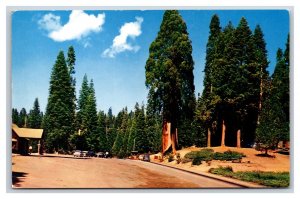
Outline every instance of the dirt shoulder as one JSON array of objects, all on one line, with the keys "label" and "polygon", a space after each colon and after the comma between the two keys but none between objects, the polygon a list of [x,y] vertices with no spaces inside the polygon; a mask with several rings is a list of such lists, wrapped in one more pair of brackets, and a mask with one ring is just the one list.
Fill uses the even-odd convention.
[{"label": "dirt shoulder", "polygon": [[[217,168],[220,166],[231,166],[235,172],[238,171],[262,171],[285,172],[290,172],[290,156],[277,153],[270,152],[269,154],[275,156],[275,158],[267,157],[262,157],[256,156],[261,153],[261,152],[251,148],[247,148],[225,147],[210,147],[216,152],[224,152],[228,150],[240,152],[247,156],[243,158],[241,163],[234,163],[227,161],[223,161],[213,160],[210,165],[206,163],[196,166],[191,165],[191,162],[183,164],[177,164],[176,161],[168,162],[168,160],[163,160],[162,164],[173,166],[184,169],[194,171],[208,172],[209,168]],[[191,151],[197,151],[202,148],[190,147],[182,150],[177,151],[182,158],[187,153]],[[150,160],[154,161],[154,155],[152,155]]]}]

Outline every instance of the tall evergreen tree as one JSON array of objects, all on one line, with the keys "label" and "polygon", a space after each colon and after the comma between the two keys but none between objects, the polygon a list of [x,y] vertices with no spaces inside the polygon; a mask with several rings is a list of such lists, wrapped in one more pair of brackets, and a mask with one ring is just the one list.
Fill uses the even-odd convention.
[{"label": "tall evergreen tree", "polygon": [[33,108],[34,109],[30,110],[28,117],[28,126],[29,128],[33,128],[36,129],[41,128],[42,118],[42,113],[40,112],[40,108],[38,100],[38,98],[36,98],[34,102]]},{"label": "tall evergreen tree", "polygon": [[28,118],[26,109],[24,108],[22,108],[19,115],[19,125],[17,126],[21,127],[25,127],[26,129],[27,125],[27,122]]},{"label": "tall evergreen tree", "polygon": [[117,135],[117,131],[115,125],[116,127],[115,122],[115,118],[112,113],[112,108],[110,107],[107,114],[106,120],[105,124],[106,122],[106,128],[107,142],[108,151],[112,152],[111,151],[112,148]]},{"label": "tall evergreen tree", "polygon": [[118,113],[117,120],[115,121],[119,121],[116,123],[117,131],[117,135],[112,148],[112,153],[114,156],[118,156],[119,158],[123,158],[126,154],[126,150],[124,146],[125,145],[124,140],[126,140],[126,136],[125,138],[127,128],[128,126],[128,111],[126,106],[123,110]]},{"label": "tall evergreen tree", "polygon": [[268,94],[263,102],[263,107],[261,117],[261,121],[256,131],[256,141],[263,144],[266,154],[267,154],[269,148],[276,147],[279,141],[289,141],[289,103],[289,59],[288,53],[289,49],[289,37],[284,54],[281,49],[278,49],[277,54],[277,61],[273,75],[269,85],[269,90]]},{"label": "tall evergreen tree", "polygon": [[[280,123],[282,124],[281,127],[280,139],[284,141],[288,141],[289,139],[289,100],[290,102],[289,95],[289,66],[286,64],[290,62],[285,59],[289,59],[290,58],[286,56],[288,49],[286,49],[284,54],[280,48],[277,52],[277,64],[276,64],[274,72],[272,76],[272,95],[276,96],[276,98],[282,110],[281,116],[282,116]],[[287,44],[288,44],[289,40],[288,39]],[[289,45],[286,47],[289,48]]]},{"label": "tall evergreen tree", "polygon": [[72,102],[71,106],[72,116],[73,117],[72,119],[73,125],[72,123],[73,129],[73,131],[76,131],[76,92],[75,88],[76,84],[76,80],[74,76],[75,72],[75,64],[76,60],[75,51],[73,47],[74,46],[70,46],[68,50],[68,56],[66,61],[67,63],[70,78],[71,86],[71,87],[69,95],[71,99],[72,97]]},{"label": "tall evergreen tree", "polygon": [[146,132],[148,139],[149,146],[149,150],[152,152],[160,152],[162,149],[162,127],[162,123],[161,116],[158,114],[154,112],[154,113],[152,112],[150,107],[148,105],[147,107],[145,124],[146,126]]},{"label": "tall evergreen tree", "polygon": [[97,113],[96,100],[94,87],[93,80],[90,81],[90,82],[87,100],[85,105],[84,114],[84,119],[83,117],[84,125],[85,125],[83,129],[87,135],[87,141],[89,149],[95,150],[99,150],[98,148],[100,141],[99,129],[98,122]]},{"label": "tall evergreen tree", "polygon": [[211,20],[209,28],[210,28],[209,36],[208,41],[206,47],[206,59],[204,71],[205,72],[204,77],[204,79],[203,84],[204,82],[203,98],[209,98],[213,91],[212,78],[214,72],[213,68],[214,69],[213,65],[215,60],[216,59],[220,56],[218,53],[218,48],[217,48],[221,31],[220,23],[218,15],[213,15],[212,19]]},{"label": "tall evergreen tree", "polygon": [[49,151],[53,151],[54,149],[57,151],[62,149],[67,151],[69,148],[68,138],[74,133],[74,125],[73,118],[74,120],[73,105],[72,88],[70,75],[67,66],[64,55],[64,54],[61,50],[57,57],[57,59],[53,67],[50,80],[49,94],[44,123],[44,130],[46,134],[46,146]]},{"label": "tall evergreen tree", "polygon": [[262,107],[262,103],[263,97],[265,90],[265,88],[264,88],[267,81],[267,79],[269,75],[267,69],[269,63],[267,59],[267,55],[266,44],[264,39],[264,35],[259,25],[257,25],[254,31],[253,40],[254,40],[255,50],[255,55],[256,61],[260,68],[260,72],[259,76],[260,80],[260,91],[258,109],[259,112],[257,124],[259,124],[260,112],[261,114]]},{"label": "tall evergreen tree", "polygon": [[12,123],[15,124],[19,126],[19,113],[17,109],[16,108],[12,108]]},{"label": "tall evergreen tree", "polygon": [[204,131],[199,124],[207,126],[207,134],[212,134],[211,145],[219,145],[240,146],[240,139],[235,140],[233,137],[237,138],[241,136],[244,141],[243,145],[254,141],[255,131],[258,119],[259,108],[261,105],[263,83],[266,79],[268,75],[266,70],[268,63],[266,55],[267,53],[262,31],[258,25],[253,35],[245,18],[241,18],[237,28],[234,28],[230,21],[221,33],[216,15],[211,20],[211,34],[207,46],[207,56],[205,72],[204,86],[206,86],[200,99],[198,99],[195,123],[199,133]]},{"label": "tall evergreen tree", "polygon": [[140,109],[138,102],[137,104],[136,102],[135,108],[133,125],[131,131],[130,141],[130,145],[131,151],[134,147],[134,150],[144,153],[144,152],[148,152],[150,150],[148,137],[146,129],[144,104]]},{"label": "tall evergreen tree", "polygon": [[106,120],[107,116],[105,115],[104,111],[99,111],[98,116],[98,122],[99,128],[98,126],[99,134],[99,143],[98,150],[103,151],[108,151],[110,150],[108,144],[108,129],[106,125]]},{"label": "tall evergreen tree", "polygon": [[79,92],[78,108],[77,117],[76,115],[77,130],[83,130],[84,126],[84,122],[83,120],[84,116],[84,112],[87,101],[87,100],[89,93],[89,88],[88,81],[86,73],[83,78],[83,79],[80,91]]},{"label": "tall evergreen tree", "polygon": [[67,60],[67,62],[69,73],[71,77],[72,86],[75,87],[76,81],[74,77],[72,75],[76,74],[75,73],[75,68],[74,68],[76,60],[75,50],[74,50],[73,46],[70,46],[68,50],[68,56],[66,62]]},{"label": "tall evergreen tree", "polygon": [[[162,113],[164,121],[171,123],[171,130],[172,134],[175,134],[176,130],[184,121],[188,121],[192,122],[195,107],[194,84],[194,78],[193,74],[194,64],[192,57],[192,49],[191,42],[189,39],[186,25],[178,11],[172,10],[167,10],[164,14],[163,20],[156,38],[152,43],[149,50],[149,56],[146,65],[146,85],[149,90],[148,98],[148,102],[158,113]],[[178,132],[179,140],[185,140],[184,138],[188,136],[183,128],[182,131]],[[185,142],[180,143],[184,146],[190,144]]]}]

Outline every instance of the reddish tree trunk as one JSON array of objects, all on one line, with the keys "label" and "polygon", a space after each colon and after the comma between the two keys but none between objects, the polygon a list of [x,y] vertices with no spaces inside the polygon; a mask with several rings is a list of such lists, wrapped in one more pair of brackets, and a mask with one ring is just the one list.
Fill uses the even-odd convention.
[{"label": "reddish tree trunk", "polygon": [[241,143],[240,138],[241,135],[240,128],[237,132],[237,146],[235,147],[240,148],[241,147]]},{"label": "reddish tree trunk", "polygon": [[222,147],[225,146],[225,132],[226,128],[224,120],[222,122],[222,131],[221,144]]},{"label": "reddish tree trunk", "polygon": [[211,133],[209,127],[208,129],[207,142],[207,147],[211,147]]}]

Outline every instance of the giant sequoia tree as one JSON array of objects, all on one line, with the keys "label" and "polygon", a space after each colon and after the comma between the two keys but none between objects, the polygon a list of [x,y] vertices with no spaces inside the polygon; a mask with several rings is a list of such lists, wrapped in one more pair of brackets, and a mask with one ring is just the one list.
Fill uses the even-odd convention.
[{"label": "giant sequoia tree", "polygon": [[46,134],[46,145],[49,151],[55,150],[57,151],[62,149],[67,151],[69,148],[69,144],[68,139],[70,135],[74,133],[75,129],[74,122],[74,95],[71,82],[71,78],[69,72],[64,55],[63,51],[60,51],[57,57],[57,59],[53,67],[51,75],[50,82],[49,94],[44,121],[44,130]]},{"label": "giant sequoia tree", "polygon": [[[268,65],[265,44],[262,31],[258,25],[253,34],[249,27],[246,19],[242,17],[236,29],[230,22],[221,32],[218,18],[215,14],[211,20],[209,41],[208,39],[205,70],[204,89],[201,97],[198,101],[196,116],[196,120],[204,125],[208,130],[208,135],[212,134],[211,145],[219,145],[240,146],[254,141],[255,131],[258,120],[258,115],[261,108],[261,102],[263,94],[263,85],[268,75],[266,69]],[[240,143],[242,139],[245,143]]]},{"label": "giant sequoia tree", "polygon": [[[171,134],[175,134],[176,128],[180,128],[181,125],[190,125],[194,115],[195,102],[194,89],[194,78],[193,74],[194,64],[192,56],[192,47],[189,38],[186,25],[178,11],[172,10],[167,10],[164,14],[160,29],[156,38],[152,43],[149,50],[149,56],[146,65],[146,85],[149,90],[148,99],[148,104],[154,109],[156,113],[162,114],[163,120],[171,123]],[[178,134],[180,145],[185,146],[189,145],[190,131],[188,135],[188,130],[183,128],[178,131]]]}]

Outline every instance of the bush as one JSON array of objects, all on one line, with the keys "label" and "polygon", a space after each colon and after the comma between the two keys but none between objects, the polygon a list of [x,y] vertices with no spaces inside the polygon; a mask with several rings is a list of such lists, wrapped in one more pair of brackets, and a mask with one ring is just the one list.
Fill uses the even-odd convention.
[{"label": "bush", "polygon": [[202,158],[200,157],[195,157],[192,161],[192,165],[198,165],[202,164]]},{"label": "bush", "polygon": [[243,153],[235,152],[237,151],[233,151],[227,150],[229,151],[226,151],[223,153],[218,152],[214,153],[213,158],[215,160],[227,160],[225,161],[235,160],[242,159],[242,157],[246,157]]},{"label": "bush", "polygon": [[213,154],[213,150],[211,149],[203,149],[199,151],[194,151],[187,153],[184,157],[184,158],[189,159],[193,160],[192,161],[192,164],[195,165],[200,165],[201,163],[201,161],[208,161],[212,160]]},{"label": "bush", "polygon": [[231,151],[229,150],[224,152],[224,157],[225,155],[226,160],[231,160],[242,159],[242,157],[247,157],[242,153],[237,152],[235,151]]},{"label": "bush", "polygon": [[187,153],[184,157],[186,158],[193,159],[197,157],[212,157],[214,151],[211,149],[203,149],[199,151],[194,151]]},{"label": "bush", "polygon": [[218,152],[214,153],[215,152],[211,149],[203,149],[199,151],[194,151],[187,153],[182,161],[184,163],[186,163],[192,161],[192,164],[195,165],[200,165],[202,160],[207,162],[213,160],[224,160],[229,161],[234,160],[238,160],[243,159],[241,158],[246,156],[242,153],[237,152],[228,150],[223,153]]},{"label": "bush", "polygon": [[172,154],[171,153],[168,157],[168,162],[170,162],[174,161],[174,155]]}]

